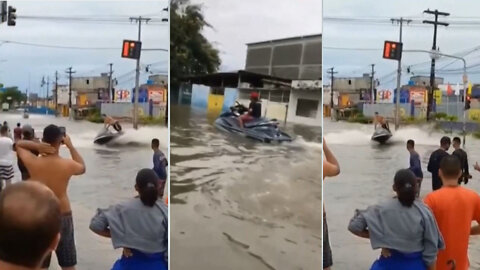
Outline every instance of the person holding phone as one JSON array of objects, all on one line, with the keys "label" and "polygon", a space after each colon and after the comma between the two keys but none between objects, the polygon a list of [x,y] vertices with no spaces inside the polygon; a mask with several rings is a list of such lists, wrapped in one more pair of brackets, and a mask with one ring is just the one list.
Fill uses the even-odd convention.
[{"label": "person holding phone", "polygon": [[[86,169],[85,164],[83,159],[74,146],[69,136],[64,135],[60,127],[53,125],[49,125],[44,129],[43,134],[42,143],[31,141],[21,140],[17,142],[17,153],[30,173],[30,180],[41,182],[51,189],[60,201],[60,209],[62,214],[61,223],[61,238],[56,253],[59,265],[64,269],[74,270],[77,263],[72,212],[67,192],[69,182],[72,176],[85,174]],[[72,158],[64,158],[59,155],[59,150],[62,145],[66,146],[70,152]],[[43,264],[43,268],[48,268],[50,264],[50,257],[48,257]],[[30,152],[34,149],[41,154],[38,156]]]}]

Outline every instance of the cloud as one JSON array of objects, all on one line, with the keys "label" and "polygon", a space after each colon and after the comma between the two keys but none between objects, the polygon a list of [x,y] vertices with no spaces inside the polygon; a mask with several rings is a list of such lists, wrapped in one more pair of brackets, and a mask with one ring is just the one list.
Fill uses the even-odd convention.
[{"label": "cloud", "polygon": [[[399,26],[395,24],[388,24],[389,18],[409,17],[420,23],[424,20],[432,20],[434,16],[422,13],[427,9],[448,12],[452,15],[445,17],[439,16],[440,21],[452,22],[451,26],[447,27],[439,26],[437,43],[442,53],[455,54],[468,50],[480,45],[479,24],[475,27],[458,27],[458,21],[471,21],[480,22],[477,11],[480,6],[480,2],[471,0],[456,2],[443,0],[427,1],[418,1],[412,0],[396,1],[392,0],[378,1],[371,0],[367,1],[349,0],[342,1],[324,0],[324,24],[323,43],[324,49],[323,56],[324,68],[335,66],[339,76],[361,76],[363,72],[370,72],[369,64],[376,64],[377,74],[381,79],[382,86],[391,88],[395,86],[396,77],[394,73],[397,65],[396,61],[386,60],[382,58],[383,41],[388,40],[398,41],[399,35]],[[404,50],[428,50],[432,49],[433,33],[433,25],[413,25],[404,27],[403,36]],[[408,66],[414,74],[402,74],[402,83],[406,83],[411,75],[430,75],[430,56],[425,53],[411,53],[405,52],[402,61],[404,72]],[[462,78],[461,70],[456,75],[439,70],[461,69],[463,64],[459,61],[451,64],[452,59],[442,58],[437,64],[438,76],[443,76],[448,82],[461,82]],[[382,19],[387,24],[353,22],[349,24],[335,22],[328,19],[332,17],[367,18],[377,21]],[[479,64],[480,51],[469,54],[466,58],[468,65]],[[377,48],[377,51],[354,50],[350,51],[329,49],[328,47],[355,48]],[[469,78],[477,83],[480,79],[480,74],[475,74],[473,68]],[[421,65],[414,65],[418,63],[425,63]],[[384,77],[388,74],[392,75]]]},{"label": "cloud", "polygon": [[206,29],[205,34],[209,40],[213,42],[221,52],[222,65],[221,69],[225,71],[242,69],[245,67],[246,55],[246,43],[282,38],[321,33],[322,27],[322,5],[320,0],[300,0],[296,1],[288,0],[264,0],[260,1],[252,0],[211,0],[207,1],[193,1],[193,3],[202,3],[206,19],[213,27],[213,29]]},{"label": "cloud", "polygon": [[[27,46],[7,43],[0,46],[0,83],[19,86],[23,90],[30,87],[30,92],[45,93],[45,89],[40,89],[40,81],[43,76],[49,76],[52,81],[56,70],[61,74],[59,83],[67,83],[67,76],[64,71],[71,66],[80,74],[87,75],[98,75],[102,72],[108,72],[108,63],[114,63],[114,77],[135,69],[135,61],[120,58],[122,39],[137,39],[138,25],[134,23],[129,23],[129,16],[145,16],[155,18],[158,22],[142,26],[142,47],[147,48],[168,48],[169,44],[168,35],[168,24],[161,25],[160,19],[169,15],[162,11],[168,4],[167,0],[161,1],[17,1],[8,4],[17,7],[17,26],[9,27],[5,24],[0,25],[0,40],[64,46],[89,47],[118,47],[118,50],[81,50],[46,48]],[[154,68],[167,71],[168,53],[158,51],[142,52],[142,64],[165,61]],[[31,19],[32,16],[105,18],[116,22],[81,22],[58,20],[45,20]],[[128,80],[128,77],[122,78],[123,87],[131,89],[134,85],[134,79]],[[144,73],[142,81],[147,79]]]}]

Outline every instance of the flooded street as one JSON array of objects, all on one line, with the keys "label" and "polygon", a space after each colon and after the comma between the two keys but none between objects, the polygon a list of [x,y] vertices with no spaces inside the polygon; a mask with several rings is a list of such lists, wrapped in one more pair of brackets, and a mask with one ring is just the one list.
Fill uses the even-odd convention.
[{"label": "flooded street", "polygon": [[[399,169],[409,167],[409,154],[405,146],[407,139],[413,139],[416,143],[415,148],[421,157],[424,176],[421,192],[421,198],[431,191],[431,174],[427,172],[427,164],[431,152],[438,149],[440,139],[444,134],[437,132],[426,126],[421,128],[415,127],[405,127],[395,132],[389,144],[382,146],[370,141],[373,130],[373,126],[338,122],[331,122],[327,118],[324,123],[326,141],[340,163],[341,173],[338,177],[327,179],[324,186],[326,211],[334,262],[333,269],[369,269],[374,260],[379,256],[380,251],[372,251],[369,241],[355,236],[346,229],[355,209],[363,209],[393,195],[392,185],[395,172]],[[480,148],[480,140],[467,137],[466,150],[469,155],[470,170],[473,177],[466,187],[480,192],[480,173],[472,169],[476,161],[480,161],[480,153],[476,150]],[[470,269],[480,269],[480,237],[472,237],[470,241],[469,255],[471,265]],[[452,137],[457,135],[447,134]],[[449,153],[453,151],[451,146]]]},{"label": "flooded street", "polygon": [[[131,129],[131,124],[124,124],[125,134],[111,147],[93,145],[93,139],[102,128],[102,124],[95,124],[87,122],[71,122],[63,118],[55,118],[51,116],[30,115],[30,119],[23,119],[21,115],[11,114],[0,114],[0,122],[7,121],[12,130],[18,121],[23,124],[31,124],[36,131],[37,137],[41,138],[43,128],[47,125],[52,123],[61,126],[65,126],[67,132],[71,137],[73,143],[85,160],[87,169],[86,174],[71,179],[68,193],[72,204],[78,257],[78,269],[110,269],[114,262],[120,255],[120,250],[114,251],[110,240],[96,235],[88,229],[91,217],[95,214],[97,208],[104,208],[132,197],[135,195],[134,187],[136,174],[139,169],[152,167],[152,151],[150,147],[151,139],[155,137],[160,139],[162,152],[168,153],[166,148],[168,132],[166,128],[160,127],[142,127],[137,131]],[[60,269],[54,257],[51,269]],[[61,156],[70,157],[67,149],[62,149]],[[20,179],[18,170],[16,166],[16,181]]]},{"label": "flooded street", "polygon": [[275,144],[263,144],[241,137],[219,131],[212,125],[217,115],[208,115],[185,106],[172,107],[171,154],[171,229],[171,269],[196,269],[200,270],[247,269],[318,269],[321,264],[321,216],[322,212],[321,201],[321,129],[301,126],[287,126],[284,130],[295,137],[300,136],[293,143]]}]

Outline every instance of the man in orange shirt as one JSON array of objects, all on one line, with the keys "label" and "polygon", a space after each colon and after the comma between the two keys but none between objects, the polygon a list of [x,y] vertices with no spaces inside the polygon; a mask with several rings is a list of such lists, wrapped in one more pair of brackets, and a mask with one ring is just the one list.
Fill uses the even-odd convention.
[{"label": "man in orange shirt", "polygon": [[439,251],[437,259],[437,270],[450,270],[452,264],[455,264],[457,270],[469,270],[468,247],[469,239],[470,235],[479,232],[478,226],[471,227],[472,220],[480,224],[480,196],[472,190],[459,186],[458,180],[462,173],[460,160],[455,156],[445,156],[440,163],[439,175],[443,183],[443,187],[425,196],[425,202],[431,209],[436,219],[446,244],[446,249]]}]

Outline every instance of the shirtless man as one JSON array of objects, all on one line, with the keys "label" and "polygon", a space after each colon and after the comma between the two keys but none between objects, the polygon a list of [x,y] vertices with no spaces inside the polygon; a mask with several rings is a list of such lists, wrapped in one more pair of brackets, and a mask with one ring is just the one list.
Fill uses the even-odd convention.
[{"label": "shirtless man", "polygon": [[111,117],[104,114],[102,115],[104,118],[104,126],[107,131],[110,127],[111,126],[118,132],[120,132],[122,129],[120,123],[119,125],[119,121]]},{"label": "shirtless man", "polygon": [[[76,262],[76,249],[74,239],[74,230],[72,214],[69,200],[67,194],[67,189],[69,181],[72,176],[84,174],[86,170],[84,161],[73,145],[68,135],[64,137],[60,128],[54,125],[49,125],[44,129],[43,136],[43,143],[39,143],[32,141],[24,141],[22,140],[17,142],[17,153],[24,163],[30,174],[30,180],[40,182],[49,187],[60,201],[60,209],[62,214],[61,231],[61,239],[58,247],[56,253],[59,265],[65,270],[75,269]],[[62,158],[59,154],[59,148],[63,143],[69,150],[71,155],[71,159]],[[48,257],[43,264],[43,268],[48,268],[50,261],[50,257]],[[42,154],[39,156],[33,155],[31,150],[35,150]]]},{"label": "shirtless man", "polygon": [[375,112],[374,123],[374,127],[376,130],[377,126],[378,125],[379,125],[383,128],[388,129],[386,130],[390,131],[388,123],[383,116],[380,116],[378,112]]}]

